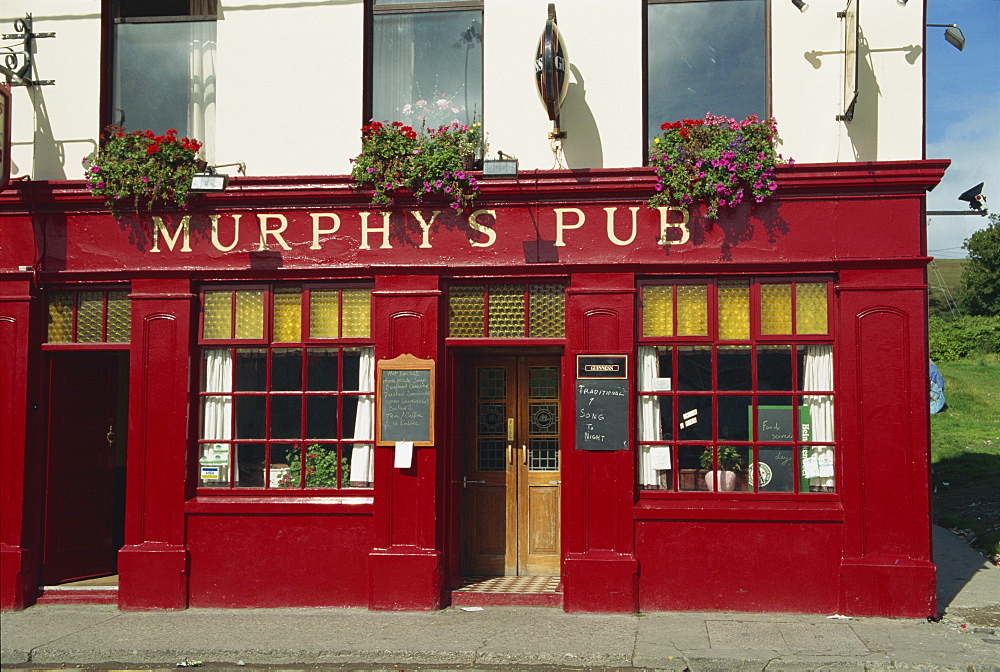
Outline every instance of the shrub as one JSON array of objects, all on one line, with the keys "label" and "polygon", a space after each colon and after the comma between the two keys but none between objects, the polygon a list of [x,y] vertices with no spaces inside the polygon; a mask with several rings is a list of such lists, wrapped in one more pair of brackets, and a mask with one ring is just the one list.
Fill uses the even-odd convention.
[{"label": "shrub", "polygon": [[931,316],[929,320],[929,354],[931,359],[937,362],[957,360],[966,357],[984,353],[1000,352],[1000,317],[968,316],[952,320],[947,320],[938,316]]}]

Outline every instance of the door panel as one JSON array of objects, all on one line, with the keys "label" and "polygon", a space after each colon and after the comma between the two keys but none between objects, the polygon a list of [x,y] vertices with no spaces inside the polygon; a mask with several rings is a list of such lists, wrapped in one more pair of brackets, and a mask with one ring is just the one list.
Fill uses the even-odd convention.
[{"label": "door panel", "polygon": [[42,568],[42,582],[47,585],[116,573],[116,482],[117,442],[124,434],[124,428],[118,428],[118,387],[120,358],[118,353],[54,353],[50,360],[50,373],[47,472]]},{"label": "door panel", "polygon": [[479,357],[467,367],[466,388],[469,392],[468,429],[464,443],[463,518],[464,553],[463,570],[466,575],[559,575],[560,537],[559,360],[554,357]]}]

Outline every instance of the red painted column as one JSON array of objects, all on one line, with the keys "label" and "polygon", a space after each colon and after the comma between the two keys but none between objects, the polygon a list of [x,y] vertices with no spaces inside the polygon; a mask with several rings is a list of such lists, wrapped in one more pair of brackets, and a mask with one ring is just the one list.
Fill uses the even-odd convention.
[{"label": "red painted column", "polygon": [[845,509],[844,552],[841,564],[840,613],[851,615],[922,618],[936,615],[936,584],[931,552],[931,512],[929,478],[929,416],[926,294],[922,269],[906,271],[884,271],[875,280],[860,272],[842,274],[839,298],[841,318],[838,365],[838,389],[843,390],[837,416],[841,423],[843,479],[840,485]]},{"label": "red painted column", "polygon": [[37,409],[37,387],[31,381],[38,380],[38,350],[32,347],[32,309],[40,310],[41,302],[34,294],[29,273],[11,273],[0,282],[0,403],[0,472],[3,478],[3,486],[0,490],[0,611],[23,609],[34,602],[38,583],[38,522],[36,512],[41,508],[40,488],[36,470],[42,455],[33,409]]},{"label": "red painted column", "polygon": [[[574,274],[567,292],[566,315],[568,346],[564,363],[563,395],[566,400],[563,427],[564,462],[562,478],[562,522],[564,607],[566,611],[633,612],[638,610],[638,564],[635,557],[632,512],[635,489],[635,456],[633,450],[600,452],[575,450],[575,388],[576,354],[627,354],[631,389],[635,379],[634,366],[635,280],[633,274],[618,274]],[[634,410],[630,409],[628,418],[622,420],[631,424]]]},{"label": "red painted column", "polygon": [[[376,447],[374,492],[373,549],[369,557],[369,608],[385,610],[432,610],[442,607],[442,556],[438,531],[438,458],[440,446],[414,447],[413,466],[406,469],[394,468],[394,447]],[[390,359],[406,353],[422,359],[434,359],[437,365],[435,436],[441,442],[444,387],[441,383],[444,373],[438,346],[439,303],[441,296],[436,275],[422,276],[376,276],[373,297],[373,330],[376,360]]]},{"label": "red painted column", "polygon": [[125,545],[119,553],[119,607],[125,610],[165,610],[186,608],[188,600],[188,555],[184,537],[185,466],[188,447],[190,367],[193,301],[189,279],[135,279],[132,284],[132,334],[131,341]]}]

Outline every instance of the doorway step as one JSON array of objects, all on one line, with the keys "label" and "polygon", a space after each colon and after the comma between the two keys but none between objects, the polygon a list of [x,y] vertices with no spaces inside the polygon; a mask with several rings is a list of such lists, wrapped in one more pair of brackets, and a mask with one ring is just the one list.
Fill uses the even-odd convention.
[{"label": "doorway step", "polygon": [[41,586],[36,600],[36,604],[118,604],[118,575],[112,575],[57,585]]},{"label": "doorway step", "polygon": [[463,586],[451,592],[451,602],[453,606],[538,606],[561,607],[563,603],[563,595],[560,577],[523,576],[525,577],[468,577],[463,580]]}]

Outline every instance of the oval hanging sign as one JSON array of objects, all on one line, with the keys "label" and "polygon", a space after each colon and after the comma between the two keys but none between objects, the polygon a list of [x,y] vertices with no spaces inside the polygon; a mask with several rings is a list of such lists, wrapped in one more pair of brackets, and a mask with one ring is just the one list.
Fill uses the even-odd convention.
[{"label": "oval hanging sign", "polygon": [[547,22],[538,44],[535,57],[535,80],[538,93],[551,121],[555,121],[559,114],[561,105],[567,93],[569,81],[568,73],[569,69],[568,55],[556,23],[555,4],[549,4]]}]

